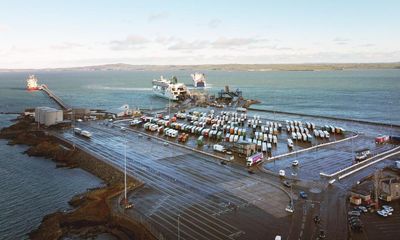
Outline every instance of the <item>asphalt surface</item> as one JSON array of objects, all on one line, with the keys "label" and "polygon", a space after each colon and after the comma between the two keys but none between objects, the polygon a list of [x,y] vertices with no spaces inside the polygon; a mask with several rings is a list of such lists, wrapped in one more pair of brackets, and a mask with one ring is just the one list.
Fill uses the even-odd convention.
[{"label": "asphalt surface", "polygon": [[63,132],[62,137],[101,157],[118,168],[123,169],[124,164],[125,134],[127,143],[127,173],[145,182],[145,187],[128,196],[135,206],[134,211],[140,212],[152,226],[156,227],[167,239],[177,239],[178,214],[180,221],[180,239],[272,239],[278,234],[285,236],[285,229],[291,222],[289,214],[284,210],[289,201],[289,197],[269,178],[255,174],[251,176],[244,167],[233,165],[221,165],[219,161],[178,147],[170,146],[164,146],[162,142],[153,139],[149,140],[134,133],[125,133],[116,128],[108,128],[95,122],[90,123],[82,123],[78,126],[93,133],[92,139],[88,139],[74,134],[70,131]]},{"label": "asphalt surface", "polygon": [[[166,146],[155,138],[140,137],[137,133],[120,131],[117,127],[113,128],[94,122],[79,123],[79,127],[93,133],[93,137],[88,139],[75,135],[70,130],[62,133],[62,137],[76,144],[120,169],[124,168],[124,143],[126,138],[127,166],[128,174],[144,182],[144,187],[128,196],[136,207],[125,212],[132,217],[137,217],[136,212],[152,227],[168,239],[195,239],[273,239],[277,235],[282,235],[284,239],[316,239],[320,230],[324,230],[328,239],[347,239],[349,235],[347,224],[347,211],[346,200],[348,190],[359,180],[370,175],[376,170],[393,164],[399,155],[394,156],[366,168],[330,185],[327,179],[320,176],[320,172],[330,174],[353,164],[354,151],[368,146],[375,155],[395,148],[392,144],[376,145],[373,139],[380,134],[400,135],[400,129],[346,121],[344,122],[306,117],[287,116],[280,114],[256,113],[265,119],[274,120],[295,120],[310,121],[320,125],[331,125],[343,127],[347,130],[357,132],[359,136],[351,141],[342,142],[286,157],[262,165],[267,171],[257,171],[253,174],[248,173],[243,161],[237,161],[224,165],[220,165],[220,160],[170,144]],[[276,173],[283,168],[293,185],[292,191],[281,184],[283,180],[268,172]],[[280,154],[288,151],[285,141],[287,137],[284,132],[279,136],[280,144],[273,150],[273,154]],[[284,210],[289,201],[288,194],[293,196],[295,212],[290,214]],[[308,195],[307,199],[299,198],[299,191],[305,191]],[[321,223],[316,225],[312,219],[317,215],[321,217]],[[291,166],[292,160],[299,160],[300,164],[297,168]],[[297,149],[301,149],[309,146],[298,144]],[[189,141],[188,146],[195,147],[194,143]],[[371,227],[372,237],[376,231]],[[213,152],[205,147],[204,151]]]}]

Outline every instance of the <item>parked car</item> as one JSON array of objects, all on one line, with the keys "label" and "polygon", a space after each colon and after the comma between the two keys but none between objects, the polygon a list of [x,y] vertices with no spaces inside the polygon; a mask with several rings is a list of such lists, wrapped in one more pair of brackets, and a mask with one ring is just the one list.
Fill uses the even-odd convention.
[{"label": "parked car", "polygon": [[383,209],[380,211],[385,212],[386,212],[388,216],[391,216],[392,214],[392,212],[386,209]]},{"label": "parked car", "polygon": [[363,206],[358,206],[353,209],[360,211],[361,212],[367,213],[368,211],[369,210],[365,207]]},{"label": "parked car", "polygon": [[394,210],[391,206],[385,205],[383,205],[382,208],[388,211],[393,212]]},{"label": "parked car", "polygon": [[292,185],[291,183],[285,180],[284,182],[283,180],[283,185],[290,188]]},{"label": "parked car", "polygon": [[292,206],[288,205],[285,209],[285,211],[292,213],[294,212],[294,208],[293,210]]},{"label": "parked car", "polygon": [[318,239],[325,239],[326,237],[324,230],[320,230],[320,232],[318,236]]},{"label": "parked car", "polygon": [[383,217],[387,217],[388,215],[386,212],[386,211],[379,210],[381,211],[377,211],[377,214]]},{"label": "parked car", "polygon": [[348,214],[350,216],[360,216],[361,215],[359,211],[349,211]]},{"label": "parked car", "polygon": [[314,222],[317,224],[319,224],[321,220],[319,216],[315,216],[314,218]]},{"label": "parked car", "polygon": [[307,193],[303,192],[305,191],[300,191],[299,194],[301,198],[306,199],[308,197]]},{"label": "parked car", "polygon": [[298,160],[294,160],[292,163],[292,166],[298,166],[299,165],[299,161]]}]

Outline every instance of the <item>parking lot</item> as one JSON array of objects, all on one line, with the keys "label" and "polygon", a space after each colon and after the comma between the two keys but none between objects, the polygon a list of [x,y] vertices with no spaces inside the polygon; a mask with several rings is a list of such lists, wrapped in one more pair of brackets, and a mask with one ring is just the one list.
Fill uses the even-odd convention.
[{"label": "parking lot", "polygon": [[[396,145],[390,144],[375,144],[374,138],[361,135],[351,140],[317,148],[309,151],[281,158],[277,160],[265,163],[263,167],[271,171],[278,173],[279,170],[286,170],[287,175],[303,179],[315,180],[320,178],[320,173],[330,174],[350,166],[355,163],[355,151],[362,148],[370,148],[373,155],[387,151],[396,147]],[[292,163],[296,159],[299,163],[298,167],[293,167]]]},{"label": "parking lot", "polygon": [[362,213],[360,218],[364,226],[362,232],[352,232],[352,239],[360,240],[371,239],[389,240],[398,239],[400,234],[400,202],[395,200],[394,202],[388,203],[383,202],[382,204],[386,204],[392,206],[394,209],[393,215],[386,217],[379,216],[376,212],[372,213]]},{"label": "parking lot", "polygon": [[[275,157],[280,155],[305,149],[318,145],[343,139],[354,135],[354,133],[347,131],[343,133],[339,133],[334,130],[330,131],[331,126],[321,127],[313,124],[314,128],[311,128],[311,123],[301,122],[294,120],[287,120],[283,119],[273,121],[269,119],[261,118],[257,115],[248,115],[244,113],[224,112],[218,110],[210,109],[215,112],[202,109],[203,112],[192,111],[185,113],[185,117],[181,118],[174,118],[174,123],[173,128],[178,130],[177,134],[172,137],[164,133],[164,129],[169,129],[173,127],[165,126],[167,121],[162,120],[162,117],[155,119],[150,117],[136,126],[130,126],[129,120],[119,122],[117,125],[143,132],[150,135],[160,137],[168,141],[177,143],[218,156],[229,159],[231,151],[235,162],[244,165],[247,154],[238,154],[234,152],[235,147],[238,142],[251,142],[255,145],[255,149],[251,152],[264,152],[264,161],[269,157]],[[320,137],[314,135],[313,129],[321,130],[321,128],[330,132],[329,136]],[[224,153],[213,150],[213,144],[222,144],[227,151]],[[151,130],[145,130],[143,125],[146,120],[158,126]],[[179,136],[183,133],[187,133],[188,136],[185,142],[179,141]],[[293,147],[288,147],[288,139],[293,140]],[[215,129],[215,135],[211,135],[211,131]],[[215,137],[217,132],[221,132],[219,137]],[[294,133],[301,134],[293,138]],[[200,136],[203,136],[200,145],[199,142]],[[290,132],[286,128],[291,128]]]}]

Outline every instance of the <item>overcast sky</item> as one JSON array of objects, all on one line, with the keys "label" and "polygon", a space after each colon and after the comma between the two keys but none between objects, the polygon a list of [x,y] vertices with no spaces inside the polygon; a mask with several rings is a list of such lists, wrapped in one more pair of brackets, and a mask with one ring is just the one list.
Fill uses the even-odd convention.
[{"label": "overcast sky", "polygon": [[400,1],[336,0],[298,0],[286,1],[224,0],[170,1],[166,0],[128,1],[116,0],[110,1],[74,0],[62,1],[54,0],[26,1],[12,0],[8,1],[2,0],[0,4],[0,68],[35,68],[80,66],[123,62],[133,64],[209,64],[232,63],[306,63],[329,62],[385,62],[400,61]]}]

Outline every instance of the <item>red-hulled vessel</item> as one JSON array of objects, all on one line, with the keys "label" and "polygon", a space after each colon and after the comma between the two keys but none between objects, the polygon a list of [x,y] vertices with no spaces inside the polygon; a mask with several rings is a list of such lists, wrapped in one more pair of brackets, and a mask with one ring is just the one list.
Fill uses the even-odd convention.
[{"label": "red-hulled vessel", "polygon": [[37,78],[33,75],[29,75],[28,79],[26,80],[27,82],[27,90],[39,90],[39,87],[37,83]]}]

